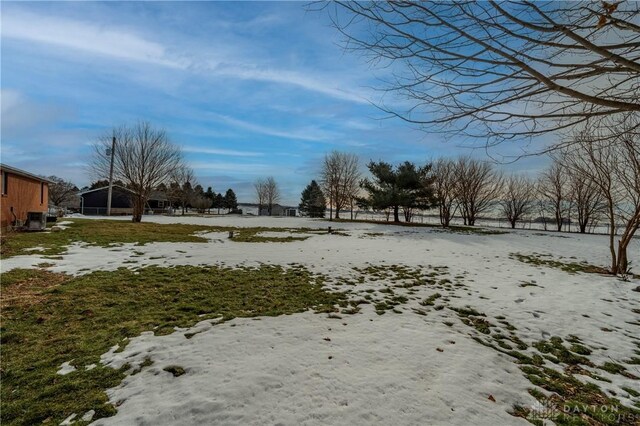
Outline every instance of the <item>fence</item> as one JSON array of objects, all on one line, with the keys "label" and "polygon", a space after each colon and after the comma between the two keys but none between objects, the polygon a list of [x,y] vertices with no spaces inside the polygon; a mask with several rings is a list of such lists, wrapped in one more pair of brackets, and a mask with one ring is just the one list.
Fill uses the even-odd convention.
[{"label": "fence", "polygon": [[[100,215],[107,216],[107,207],[82,207],[80,213],[84,215]],[[111,208],[111,216],[128,215],[133,215],[133,208]],[[145,215],[161,214],[165,213],[166,209],[160,208],[154,209],[146,208],[144,212]]]},{"label": "fence", "polygon": [[[555,221],[547,220],[546,223],[529,219],[517,221],[515,229],[521,229],[545,231],[555,231],[557,228]],[[478,218],[475,223],[476,226],[495,228],[511,228],[511,224],[506,219],[494,218]],[[439,216],[431,214],[413,214],[411,218],[411,223],[419,224],[440,225],[440,221]],[[354,219],[361,220],[386,221],[386,215],[382,213],[364,212],[354,212]],[[609,234],[609,224],[601,224],[595,223],[586,228],[586,232],[592,234]],[[575,233],[579,232],[579,227],[577,222],[569,221],[564,221],[561,232]],[[460,226],[464,226],[463,218],[456,217],[451,220],[451,225]],[[350,212],[346,212],[340,211],[341,216],[345,218],[350,217]],[[620,230],[621,224],[616,225],[616,236]],[[401,214],[401,219],[404,223],[404,218]],[[391,214],[390,220],[394,220]]]}]

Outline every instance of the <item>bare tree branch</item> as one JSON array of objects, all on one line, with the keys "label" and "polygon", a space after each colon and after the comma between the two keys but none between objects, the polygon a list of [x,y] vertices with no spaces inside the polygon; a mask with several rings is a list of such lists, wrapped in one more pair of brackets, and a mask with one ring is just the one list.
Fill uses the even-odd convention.
[{"label": "bare tree branch", "polygon": [[394,78],[386,82],[381,89],[399,94],[408,104],[378,105],[386,112],[429,131],[478,138],[487,146],[493,146],[507,140],[526,139],[561,130],[570,131],[584,125],[593,117],[620,116],[632,111],[640,111],[640,31],[637,23],[640,16],[640,2],[603,3],[594,1],[574,2],[495,1],[481,2],[463,0],[454,2],[337,2],[321,7],[329,10],[335,26],[346,38],[345,48],[363,53],[373,64],[393,68]]}]

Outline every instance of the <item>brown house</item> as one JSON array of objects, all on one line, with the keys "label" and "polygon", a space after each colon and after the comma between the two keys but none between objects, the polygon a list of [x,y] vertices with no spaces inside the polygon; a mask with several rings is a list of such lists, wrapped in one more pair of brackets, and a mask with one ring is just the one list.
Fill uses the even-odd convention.
[{"label": "brown house", "polygon": [[24,223],[27,219],[27,213],[32,212],[48,212],[48,180],[25,171],[2,164],[0,164],[1,179],[0,216],[0,228],[3,231],[18,223]]}]

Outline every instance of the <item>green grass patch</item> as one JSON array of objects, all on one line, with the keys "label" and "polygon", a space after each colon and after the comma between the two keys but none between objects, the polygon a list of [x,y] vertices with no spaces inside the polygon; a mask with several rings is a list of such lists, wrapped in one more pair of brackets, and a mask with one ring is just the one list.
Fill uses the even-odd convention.
[{"label": "green grass patch", "polygon": [[[59,255],[65,253],[68,246],[76,241],[94,246],[106,247],[124,243],[133,243],[140,245],[156,242],[208,242],[206,238],[196,234],[207,232],[234,232],[233,241],[240,242],[260,243],[267,242],[288,242],[305,240],[310,236],[288,236],[280,237],[259,235],[264,232],[287,232],[292,234],[315,233],[319,230],[308,228],[297,228],[293,229],[260,227],[242,228],[179,224],[159,224],[146,222],[134,223],[129,221],[73,219],[66,229],[56,232],[18,232],[9,234],[3,238],[0,253],[2,258],[30,254],[47,256],[51,259],[60,259]],[[41,246],[43,250],[28,250]]]},{"label": "green grass patch", "polygon": [[[57,232],[19,232],[8,234],[2,245],[1,254],[3,258],[18,255],[36,254],[41,255],[59,255],[66,251],[67,246],[75,242],[80,242],[92,245],[105,247],[113,244],[128,243],[136,243],[140,245],[152,242],[207,242],[205,238],[193,234],[199,232],[212,231],[211,227],[196,225],[175,224],[165,225],[144,222],[136,223],[126,221],[77,219],[73,219],[71,224],[65,229]],[[43,247],[45,251],[35,251],[27,250],[36,247]]]},{"label": "green grass patch", "polygon": [[[334,312],[336,305],[347,303],[344,293],[328,293],[323,287],[323,279],[298,266],[286,269],[275,266],[235,269],[227,268],[182,266],[171,268],[152,266],[135,271],[122,268],[112,272],[99,271],[76,278],[43,270],[14,270],[2,275],[2,313],[1,320],[2,368],[1,408],[3,424],[38,424],[45,421],[57,424],[74,412],[80,415],[92,409],[96,411],[96,418],[113,415],[116,409],[110,404],[104,391],[119,384],[129,367],[117,371],[99,363],[100,355],[116,345],[122,345],[142,332],[153,330],[157,334],[169,334],[177,327],[189,327],[206,318],[225,318],[282,315],[313,309],[319,312]],[[56,373],[62,363],[68,361],[78,369],[64,376]],[[84,369],[89,364],[98,364],[93,370]]]},{"label": "green grass patch", "polygon": [[434,293],[436,294],[433,294],[424,300],[420,302],[421,305],[426,306],[431,306],[435,305],[435,301],[443,296],[439,293]]},{"label": "green grass patch", "polygon": [[556,260],[543,258],[542,256],[537,254],[527,255],[519,253],[512,253],[510,256],[521,262],[538,266],[543,266],[560,269],[566,272],[573,274],[580,272],[585,273],[609,274],[609,271],[605,268],[589,264],[585,262],[581,263],[569,262],[563,262]]},{"label": "green grass patch", "polygon": [[163,368],[163,370],[168,372],[172,374],[174,377],[178,377],[185,374],[186,372],[183,367],[174,365],[173,365]]},{"label": "green grass patch", "polygon": [[574,343],[568,348],[564,346],[562,338],[554,336],[547,340],[539,341],[534,343],[533,347],[543,354],[548,354],[547,360],[548,359],[555,363],[564,363],[570,365],[583,365],[594,366],[586,357],[582,356],[591,354],[591,350],[585,346],[577,343]]},{"label": "green grass patch", "polygon": [[620,364],[612,362],[605,362],[603,365],[599,366],[599,368],[610,373],[611,374],[619,374],[623,375],[626,371],[626,367]]},{"label": "green grass patch", "polygon": [[[640,411],[623,405],[616,399],[608,396],[597,385],[590,383],[584,383],[575,378],[572,374],[562,373],[547,367],[522,366],[521,369],[530,382],[552,393],[548,398],[540,391],[529,392],[546,407],[556,407],[552,410],[545,410],[544,415],[558,425],[637,425],[640,418]],[[541,420],[534,411],[528,410],[513,414],[533,422],[532,420]]]}]

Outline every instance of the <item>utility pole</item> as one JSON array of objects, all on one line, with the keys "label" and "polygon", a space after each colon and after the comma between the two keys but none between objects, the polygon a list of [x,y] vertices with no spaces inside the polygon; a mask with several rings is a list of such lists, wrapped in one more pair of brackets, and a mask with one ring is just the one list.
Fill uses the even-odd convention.
[{"label": "utility pole", "polygon": [[107,149],[107,155],[110,155],[110,162],[109,185],[108,190],[107,211],[107,216],[111,215],[112,190],[113,188],[113,175],[114,159],[116,139],[115,135],[112,140],[112,144],[111,149]]}]

